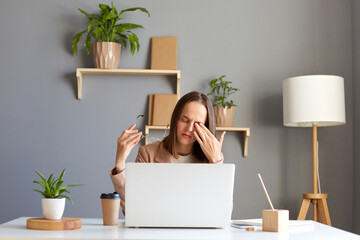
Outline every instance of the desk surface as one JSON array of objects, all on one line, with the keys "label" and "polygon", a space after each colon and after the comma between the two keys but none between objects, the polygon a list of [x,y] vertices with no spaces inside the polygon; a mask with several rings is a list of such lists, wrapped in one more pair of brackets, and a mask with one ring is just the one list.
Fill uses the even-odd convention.
[{"label": "desk surface", "polygon": [[161,228],[128,228],[124,227],[124,220],[121,219],[118,226],[103,226],[102,219],[86,218],[82,218],[82,228],[77,230],[57,231],[50,231],[30,230],[26,229],[26,221],[28,217],[22,217],[0,225],[0,239],[56,239],[60,238],[71,239],[144,239],[148,240],[153,239],[203,239],[205,240],[220,239],[224,240],[229,239],[244,239],[248,240],[263,239],[271,240],[272,239],[279,239],[283,240],[290,239],[324,239],[328,240],[335,239],[360,239],[359,235],[354,234],[315,222],[313,229],[292,229],[288,232],[282,233],[262,232],[260,229],[253,232],[247,232],[244,230],[231,227],[220,229],[201,229]]}]

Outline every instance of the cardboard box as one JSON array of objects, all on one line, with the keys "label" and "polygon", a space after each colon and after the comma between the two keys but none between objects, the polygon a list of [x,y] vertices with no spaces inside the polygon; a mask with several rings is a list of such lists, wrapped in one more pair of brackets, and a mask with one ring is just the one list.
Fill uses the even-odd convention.
[{"label": "cardboard box", "polygon": [[151,69],[175,70],[177,70],[177,36],[173,36],[169,37],[152,37],[151,56]]}]

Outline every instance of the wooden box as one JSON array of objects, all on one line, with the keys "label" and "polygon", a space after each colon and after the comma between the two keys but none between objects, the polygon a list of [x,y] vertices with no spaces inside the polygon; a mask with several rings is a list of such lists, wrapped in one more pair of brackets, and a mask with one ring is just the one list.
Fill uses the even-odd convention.
[{"label": "wooden box", "polygon": [[279,210],[275,209],[275,210],[268,209],[262,211],[262,229],[263,231],[276,232],[284,232],[288,231],[289,217],[289,211],[287,210]]}]

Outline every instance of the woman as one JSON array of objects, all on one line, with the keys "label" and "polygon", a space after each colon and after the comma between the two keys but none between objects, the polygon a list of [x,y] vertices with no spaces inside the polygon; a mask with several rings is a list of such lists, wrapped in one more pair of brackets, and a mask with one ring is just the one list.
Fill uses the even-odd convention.
[{"label": "woman", "polygon": [[[171,119],[169,135],[162,140],[139,148],[138,154],[135,162],[152,163],[223,163],[223,157],[221,149],[225,133],[223,131],[218,140],[215,135],[215,119],[212,104],[209,98],[205,95],[199,92],[194,91],[185,95],[179,100],[174,109]],[[142,133],[135,129],[135,123],[130,128],[124,131],[117,141],[117,151],[115,164],[115,168],[110,172],[110,176],[116,191],[120,193],[121,197],[121,206],[125,214],[125,164],[126,160],[134,146],[141,140]]]}]

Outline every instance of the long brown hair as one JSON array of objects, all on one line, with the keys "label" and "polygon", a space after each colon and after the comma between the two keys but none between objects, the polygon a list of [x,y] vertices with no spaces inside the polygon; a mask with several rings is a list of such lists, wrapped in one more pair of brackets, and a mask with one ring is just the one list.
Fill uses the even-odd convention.
[{"label": "long brown hair", "polygon": [[[175,145],[177,140],[177,124],[179,120],[184,107],[187,103],[195,101],[204,105],[207,110],[207,116],[206,120],[205,125],[215,137],[216,136],[215,119],[214,112],[211,100],[204,94],[196,91],[192,92],[188,93],[181,98],[177,103],[172,114],[170,125],[170,129],[169,134],[163,141],[164,147],[167,151],[175,157],[178,158],[178,154],[175,149]],[[202,150],[198,142],[196,140],[194,143],[193,150],[192,154],[199,160],[205,162],[209,162]]]}]

